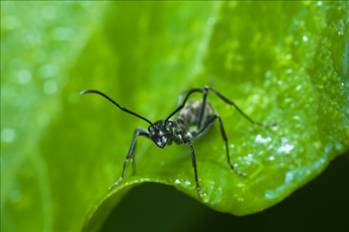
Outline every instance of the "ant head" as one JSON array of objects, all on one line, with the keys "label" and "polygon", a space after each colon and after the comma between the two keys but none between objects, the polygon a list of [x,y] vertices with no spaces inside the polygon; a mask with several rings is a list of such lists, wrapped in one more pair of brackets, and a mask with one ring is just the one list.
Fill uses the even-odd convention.
[{"label": "ant head", "polygon": [[159,121],[158,121],[149,126],[148,129],[150,137],[153,141],[158,147],[163,148],[169,143],[171,142],[171,137],[168,126],[168,122],[166,121],[161,120]]}]

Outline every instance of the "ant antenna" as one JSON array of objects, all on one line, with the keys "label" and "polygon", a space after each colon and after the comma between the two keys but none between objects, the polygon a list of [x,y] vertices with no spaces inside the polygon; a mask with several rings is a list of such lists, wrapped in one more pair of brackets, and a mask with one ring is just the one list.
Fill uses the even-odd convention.
[{"label": "ant antenna", "polygon": [[105,94],[97,90],[87,90],[80,92],[81,95],[93,93],[101,96],[105,98],[115,105],[116,106],[123,111],[128,113],[143,120],[147,122],[151,125],[154,124],[151,121],[144,117],[125,108],[121,106],[116,102],[108,96]]}]

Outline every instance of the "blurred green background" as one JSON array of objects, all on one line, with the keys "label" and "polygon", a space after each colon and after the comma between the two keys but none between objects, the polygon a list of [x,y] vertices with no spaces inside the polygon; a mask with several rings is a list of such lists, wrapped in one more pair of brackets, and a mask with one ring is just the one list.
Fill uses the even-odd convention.
[{"label": "blurred green background", "polygon": [[[346,228],[345,212],[349,209],[345,181],[347,177],[348,155],[339,156],[349,151],[349,4],[345,2],[156,2],[33,2],[1,1],[1,231],[80,231],[82,227],[87,231],[141,230],[155,230],[154,222],[159,230],[212,230],[220,225],[229,230],[239,230],[264,228],[280,230],[289,218],[290,228]],[[279,127],[268,130],[253,127],[229,107],[216,99],[210,99],[224,120],[228,134],[233,160],[248,175],[246,179],[239,178],[226,167],[223,143],[217,127],[196,143],[200,181],[206,196],[202,199],[197,198],[188,152],[185,147],[173,146],[160,151],[149,142],[140,139],[136,153],[137,175],[128,177],[121,187],[109,193],[108,188],[119,175],[122,162],[129,146],[133,131],[137,127],[146,127],[144,123],[117,110],[97,96],[79,96],[81,90],[93,88],[107,93],[123,105],[153,120],[165,117],[176,106],[178,94],[192,87],[200,87],[208,84],[213,86],[235,101],[249,114],[258,121],[279,123]],[[334,164],[318,178],[284,201],[286,197],[321,173],[334,158]],[[154,182],[169,185],[149,184],[130,189],[143,182]],[[231,215],[245,215],[265,210],[258,214],[239,218]],[[187,195],[200,201],[191,200]]]}]

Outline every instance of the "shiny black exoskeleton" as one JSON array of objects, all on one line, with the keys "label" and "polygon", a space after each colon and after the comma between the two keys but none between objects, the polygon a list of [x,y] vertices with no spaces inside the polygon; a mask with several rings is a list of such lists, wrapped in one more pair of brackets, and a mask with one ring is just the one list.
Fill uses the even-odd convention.
[{"label": "shiny black exoskeleton", "polygon": [[[211,92],[217,96],[226,103],[236,108],[247,120],[256,125],[263,126],[263,124],[254,121],[248,116],[233,102],[214,89],[208,86],[201,88],[194,88],[189,90],[181,104],[164,120],[160,120],[154,123],[146,118],[123,107],[103,93],[97,90],[87,90],[80,93],[85,94],[92,93],[100,95],[107,99],[120,109],[149,123],[150,125],[147,130],[138,128],[135,131],[130,148],[124,161],[122,172],[120,177],[112,186],[112,188],[118,186],[124,178],[126,173],[126,168],[128,161],[133,161],[137,137],[142,136],[146,137],[152,140],[159,148],[163,148],[167,145],[171,145],[173,142],[177,144],[185,144],[190,148],[191,152],[192,166],[193,166],[197,192],[200,196],[201,190],[198,177],[195,151],[193,147],[193,140],[205,134],[217,119],[219,125],[221,134],[225,144],[227,161],[231,169],[235,171],[239,175],[243,176],[244,174],[237,171],[230,159],[228,141],[224,128],[223,123],[217,112],[214,111],[211,105],[207,102],[208,93]],[[188,101],[189,97],[194,93],[199,93],[203,94],[202,100]],[[177,114],[179,114],[174,119],[170,119]]]},{"label": "shiny black exoskeleton", "polygon": [[[178,116],[173,120],[168,119],[166,120],[161,120],[154,123],[148,127],[149,136],[158,147],[162,148],[175,142],[177,144],[185,144],[190,143],[193,139],[198,137],[204,133],[212,123],[204,127],[200,124],[205,125],[216,117],[212,108],[209,104],[206,104],[203,114],[202,119],[200,119],[200,115],[203,109],[202,110],[203,105],[201,100],[196,101],[187,101],[184,107],[178,112]],[[205,129],[201,131],[199,128]]]}]

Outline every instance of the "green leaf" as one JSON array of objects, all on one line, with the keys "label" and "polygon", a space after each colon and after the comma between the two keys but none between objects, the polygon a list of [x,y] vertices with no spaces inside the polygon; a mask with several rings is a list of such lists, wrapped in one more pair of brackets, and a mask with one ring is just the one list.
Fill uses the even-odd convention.
[{"label": "green leaf", "polygon": [[[245,215],[263,210],[279,202],[323,171],[332,159],[349,149],[349,3],[309,2],[245,3],[233,2],[186,2],[135,3],[129,2],[97,3],[1,2],[1,77],[1,159],[1,209],[4,214],[1,229],[5,231],[78,231],[82,228],[86,231],[96,231],[110,211],[133,186],[146,182],[155,182],[170,185],[214,209],[237,215]],[[86,89],[98,89],[108,94],[122,105],[154,121],[166,117],[176,107],[178,94],[193,87],[202,87],[207,83],[234,101],[249,115],[257,121],[278,123],[277,127],[267,129],[253,126],[232,108],[213,95],[208,98],[222,118],[227,132],[232,160],[239,170],[247,173],[246,177],[237,176],[227,165],[223,141],[217,124],[204,136],[194,142],[197,155],[199,180],[204,194],[200,199],[196,192],[189,151],[187,147],[174,145],[161,150],[149,140],[138,138],[136,156],[137,172],[133,176],[131,165],[127,170],[127,176],[121,185],[112,191],[107,190],[118,178],[135,128],[147,126],[144,122],[122,112],[98,96],[80,96],[79,91]]]}]

